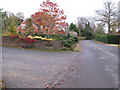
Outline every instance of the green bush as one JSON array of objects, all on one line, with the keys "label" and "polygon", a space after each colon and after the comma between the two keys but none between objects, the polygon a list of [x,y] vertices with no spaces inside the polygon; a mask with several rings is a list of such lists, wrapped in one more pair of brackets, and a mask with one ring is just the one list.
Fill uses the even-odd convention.
[{"label": "green bush", "polygon": [[106,43],[111,44],[119,44],[120,35],[97,35],[95,38],[95,40]]},{"label": "green bush", "polygon": [[68,34],[65,38],[66,39],[62,40],[63,46],[67,47],[65,48],[70,48],[76,44],[79,40],[78,37],[72,36]]},{"label": "green bush", "polygon": [[78,37],[73,36],[69,34],[65,35],[66,34],[61,35],[60,33],[60,35],[48,34],[30,34],[33,36],[40,36],[44,38],[50,38],[56,40],[61,40],[64,47],[69,48],[70,48],[77,43],[79,39],[78,38]]},{"label": "green bush", "polygon": [[108,35],[108,43],[113,44],[119,44],[120,35]]},{"label": "green bush", "polygon": [[102,42],[107,43],[107,35],[97,35],[95,38],[96,40]]}]

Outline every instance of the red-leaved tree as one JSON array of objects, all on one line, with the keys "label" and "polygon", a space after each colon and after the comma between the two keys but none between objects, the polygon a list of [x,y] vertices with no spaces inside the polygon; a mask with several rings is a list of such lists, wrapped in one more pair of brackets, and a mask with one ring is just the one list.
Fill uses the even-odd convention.
[{"label": "red-leaved tree", "polygon": [[39,32],[47,33],[52,34],[56,34],[61,30],[65,30],[68,26],[67,22],[65,21],[66,19],[66,15],[64,15],[64,11],[59,9],[57,4],[49,1],[50,0],[46,0],[44,3],[44,0],[42,4],[40,4],[41,8],[40,7],[39,12],[37,12],[33,15],[32,16],[33,21],[39,28]]}]

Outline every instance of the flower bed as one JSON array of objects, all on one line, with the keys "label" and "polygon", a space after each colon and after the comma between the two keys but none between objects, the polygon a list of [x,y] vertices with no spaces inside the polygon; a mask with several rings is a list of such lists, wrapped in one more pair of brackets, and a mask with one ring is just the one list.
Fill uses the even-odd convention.
[{"label": "flower bed", "polygon": [[67,35],[36,35],[20,36],[14,36],[16,35],[8,36],[3,36],[2,42],[3,40],[2,44],[8,46],[15,46],[25,48],[32,48],[43,49],[56,50],[71,49],[77,44],[78,40],[78,38],[70,35],[69,34]]},{"label": "flower bed", "polygon": [[14,46],[26,48],[33,48],[42,49],[57,50],[62,50],[63,49],[62,42],[57,40],[52,41],[42,40],[38,40],[27,38],[21,38],[18,36],[4,36],[2,39],[2,45],[9,46]]},{"label": "flower bed", "polygon": [[19,44],[16,44],[20,47],[26,48],[30,48],[34,47],[34,44],[33,44],[36,40],[28,38],[20,38],[15,42]]}]

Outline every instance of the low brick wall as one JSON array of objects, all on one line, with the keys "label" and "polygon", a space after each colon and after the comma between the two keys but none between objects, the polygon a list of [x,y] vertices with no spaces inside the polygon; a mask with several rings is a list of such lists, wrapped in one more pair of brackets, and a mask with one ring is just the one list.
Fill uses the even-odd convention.
[{"label": "low brick wall", "polygon": [[2,36],[2,45],[15,46],[17,46],[17,39],[18,41],[19,37],[12,38],[8,36],[4,36],[3,38]]},{"label": "low brick wall", "polygon": [[32,48],[42,49],[55,50],[62,50],[63,49],[62,42],[60,41],[47,41],[37,40],[34,42],[30,44],[28,44],[24,42],[17,43],[17,40],[19,40],[19,37],[15,37],[15,38],[7,36],[4,36],[2,39],[2,45],[13,46],[15,46],[29,48],[34,47]]}]

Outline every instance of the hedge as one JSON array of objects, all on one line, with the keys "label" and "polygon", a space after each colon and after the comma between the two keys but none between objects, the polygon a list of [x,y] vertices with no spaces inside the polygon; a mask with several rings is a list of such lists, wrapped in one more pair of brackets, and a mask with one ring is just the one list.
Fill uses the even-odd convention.
[{"label": "hedge", "polygon": [[106,43],[111,44],[119,44],[120,35],[97,35],[95,38],[95,40]]}]

